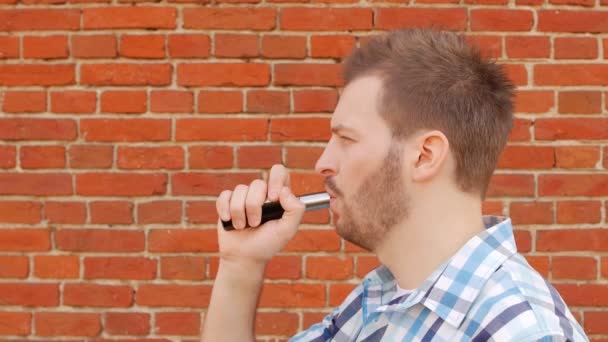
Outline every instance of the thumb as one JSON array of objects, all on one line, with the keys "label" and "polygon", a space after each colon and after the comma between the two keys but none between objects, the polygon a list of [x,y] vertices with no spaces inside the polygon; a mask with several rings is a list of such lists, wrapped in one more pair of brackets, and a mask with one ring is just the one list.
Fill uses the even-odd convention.
[{"label": "thumb", "polygon": [[282,207],[285,211],[283,215],[283,219],[290,221],[298,221],[298,224],[305,210],[305,206],[291,191],[288,187],[284,186],[281,190],[279,196],[279,200]]}]

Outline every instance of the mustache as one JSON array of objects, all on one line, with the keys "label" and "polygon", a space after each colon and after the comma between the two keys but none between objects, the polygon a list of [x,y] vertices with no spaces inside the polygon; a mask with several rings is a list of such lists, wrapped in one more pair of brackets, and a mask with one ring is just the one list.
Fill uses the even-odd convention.
[{"label": "mustache", "polygon": [[330,176],[325,178],[324,183],[327,188],[337,196],[342,196],[343,194],[337,186],[335,182],[335,180],[333,176]]}]

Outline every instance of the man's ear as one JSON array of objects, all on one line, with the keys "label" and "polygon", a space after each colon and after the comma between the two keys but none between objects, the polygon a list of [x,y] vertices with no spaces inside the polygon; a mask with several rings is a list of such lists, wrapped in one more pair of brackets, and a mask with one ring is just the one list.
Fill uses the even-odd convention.
[{"label": "man's ear", "polygon": [[417,158],[414,162],[412,173],[412,180],[416,182],[425,182],[430,180],[439,174],[447,160],[449,149],[449,143],[447,137],[441,132],[437,130],[433,130],[416,137],[414,141],[414,146]]}]

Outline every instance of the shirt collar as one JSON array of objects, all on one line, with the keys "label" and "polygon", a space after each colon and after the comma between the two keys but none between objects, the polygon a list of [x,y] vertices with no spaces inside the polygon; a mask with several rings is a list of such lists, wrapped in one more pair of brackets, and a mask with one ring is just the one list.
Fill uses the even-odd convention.
[{"label": "shirt collar", "polygon": [[396,282],[390,270],[382,265],[365,277],[363,284],[367,294],[366,302],[367,312],[380,311],[404,311],[418,303],[422,304],[435,313],[445,321],[455,327],[459,327],[484,285],[494,272],[511,256],[517,252],[510,219],[498,216],[483,216],[486,230],[476,235],[461,247],[458,252],[438,268],[424,281],[422,285],[410,294],[398,300],[392,300],[396,289]]}]

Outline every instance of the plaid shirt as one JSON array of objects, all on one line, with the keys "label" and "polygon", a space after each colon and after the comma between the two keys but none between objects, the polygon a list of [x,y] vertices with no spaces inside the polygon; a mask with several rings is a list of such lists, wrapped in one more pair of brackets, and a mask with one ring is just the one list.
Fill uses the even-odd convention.
[{"label": "plaid shirt", "polygon": [[524,257],[517,253],[510,220],[504,217],[484,216],[484,222],[487,229],[470,239],[454,256],[441,266],[418,288],[409,294],[396,298],[396,282],[390,271],[384,266],[380,266],[368,274],[360,285],[351,292],[342,305],[329,314],[323,321],[296,335],[290,341],[432,341],[574,341],[588,341],[587,337],[555,289],[528,265]]}]

